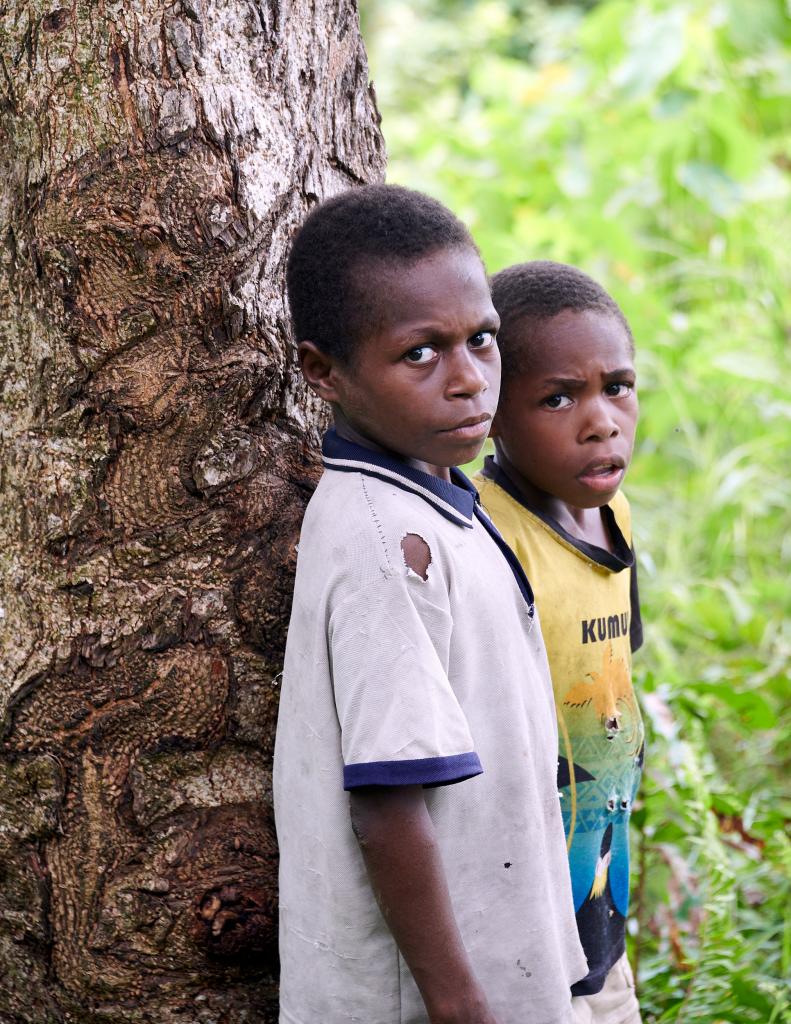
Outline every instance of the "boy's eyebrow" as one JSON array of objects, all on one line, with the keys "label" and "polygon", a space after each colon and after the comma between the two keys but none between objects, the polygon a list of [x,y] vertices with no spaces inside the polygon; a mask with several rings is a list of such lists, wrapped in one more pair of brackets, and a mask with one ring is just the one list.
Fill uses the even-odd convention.
[{"label": "boy's eyebrow", "polygon": [[[411,338],[417,338],[436,337],[441,338],[456,333],[443,330],[435,323],[429,321],[411,327],[405,331],[402,337],[407,341]],[[470,333],[470,338],[478,333],[485,332],[497,333],[500,327],[499,318],[493,317],[487,319],[476,326]]]},{"label": "boy's eyebrow", "polygon": [[[565,377],[549,377],[544,379],[543,384],[546,386],[553,385],[551,386],[563,387],[571,389],[583,387],[587,383],[585,379]],[[634,377],[636,372],[633,367],[624,367],[609,371],[602,374],[603,379],[607,381],[621,379],[625,376]]]},{"label": "boy's eyebrow", "polygon": [[606,372],[603,376],[606,380],[627,376],[635,376],[635,369],[632,367],[625,367]]},{"label": "boy's eyebrow", "polygon": [[582,379],[558,377],[549,377],[544,380],[544,385],[550,385],[567,388],[579,388],[585,385],[586,381]]}]

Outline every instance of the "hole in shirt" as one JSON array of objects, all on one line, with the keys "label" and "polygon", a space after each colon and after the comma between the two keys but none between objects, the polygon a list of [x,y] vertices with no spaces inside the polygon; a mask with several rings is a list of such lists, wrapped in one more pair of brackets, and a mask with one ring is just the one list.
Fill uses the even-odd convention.
[{"label": "hole in shirt", "polygon": [[618,717],[605,717],[605,727],[606,737],[610,742],[614,739],[620,728]]},{"label": "hole in shirt", "polygon": [[428,579],[428,568],[432,561],[430,549],[425,540],[417,534],[408,533],[401,539],[401,547],[407,569],[425,581]]}]

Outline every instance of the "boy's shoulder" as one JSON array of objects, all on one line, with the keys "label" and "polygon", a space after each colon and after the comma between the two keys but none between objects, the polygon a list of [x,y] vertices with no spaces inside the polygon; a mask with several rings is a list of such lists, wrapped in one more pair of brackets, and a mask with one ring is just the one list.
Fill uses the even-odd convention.
[{"label": "boy's shoulder", "polygon": [[433,534],[444,532],[445,523],[422,497],[396,483],[363,471],[341,472],[326,468],[306,510],[302,531],[320,528],[348,537],[355,536],[361,539],[385,541],[400,530],[399,540],[405,531],[418,527]]},{"label": "boy's shoulder", "polygon": [[483,573],[494,579],[511,572],[507,561],[494,557],[487,529],[479,513],[476,490],[464,476],[451,469],[449,479],[431,475],[387,452],[363,447],[330,431],[323,441],[322,452],[325,471],[306,511],[299,543],[297,586],[300,594],[321,591],[323,601],[379,584],[384,579],[399,580],[415,572],[427,586],[421,588],[423,598],[445,605],[451,592],[458,595],[471,579]]},{"label": "boy's shoulder", "polygon": [[306,513],[306,526],[329,520],[332,528],[342,531],[355,530],[365,534],[395,531],[399,543],[404,534],[417,525],[437,536],[473,526],[475,491],[464,478],[446,480],[430,475],[389,453],[364,447],[341,437],[331,429],[323,440],[322,453],[325,471]]},{"label": "boy's shoulder", "polygon": [[624,493],[619,490],[608,504],[613,513],[617,523],[627,542],[631,544],[632,539],[631,511],[629,502]]},{"label": "boy's shoulder", "polygon": [[313,577],[324,593],[348,594],[381,582],[384,577],[394,579],[407,573],[408,536],[413,536],[433,568],[429,576],[431,590],[447,588],[448,576],[458,564],[457,545],[469,531],[445,517],[421,495],[391,480],[366,471],[341,471],[327,467],[305,512],[299,543],[298,575]]},{"label": "boy's shoulder", "polygon": [[[514,485],[500,472],[495,476],[493,470],[479,471],[472,480],[478,489],[483,504],[498,525],[519,524],[520,529],[533,529],[542,534],[547,528],[544,518],[530,508],[516,492]],[[632,540],[631,513],[630,504],[624,493],[619,490],[608,504],[617,524],[627,543],[631,544]]]},{"label": "boy's shoulder", "polygon": [[537,517],[517,494],[513,486],[500,472],[495,479],[491,467],[480,471],[472,479],[479,493],[482,505],[502,532],[503,526],[522,529],[534,523],[540,525]]}]

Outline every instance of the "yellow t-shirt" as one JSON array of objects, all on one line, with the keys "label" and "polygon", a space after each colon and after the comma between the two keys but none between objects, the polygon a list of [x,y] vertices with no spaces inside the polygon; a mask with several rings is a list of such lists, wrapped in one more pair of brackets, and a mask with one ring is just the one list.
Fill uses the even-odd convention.
[{"label": "yellow t-shirt", "polygon": [[591,973],[571,990],[575,996],[600,991],[608,970],[623,954],[629,890],[628,822],[643,764],[644,730],[631,679],[631,653],[642,641],[628,501],[620,492],[601,512],[613,540],[613,553],[570,536],[557,522],[527,505],[517,488],[490,457],[475,481],[483,505],[524,568],[534,592],[551,672],[559,727],[558,783],[568,848],[577,923]]}]

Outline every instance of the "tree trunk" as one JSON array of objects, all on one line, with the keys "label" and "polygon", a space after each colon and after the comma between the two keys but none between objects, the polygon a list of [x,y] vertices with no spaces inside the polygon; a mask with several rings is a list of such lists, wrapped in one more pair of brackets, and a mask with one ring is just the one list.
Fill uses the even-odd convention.
[{"label": "tree trunk", "polygon": [[0,1024],[107,1024],[116,1022],[259,1024],[276,1020],[276,850],[271,815],[271,753],[296,538],[302,510],[317,476],[316,448],[323,414],[300,385],[288,332],[282,275],[289,238],[313,201],[359,182],[382,179],[384,156],[353,0],[83,0],[60,7],[42,0],[0,4],[0,720]]}]

